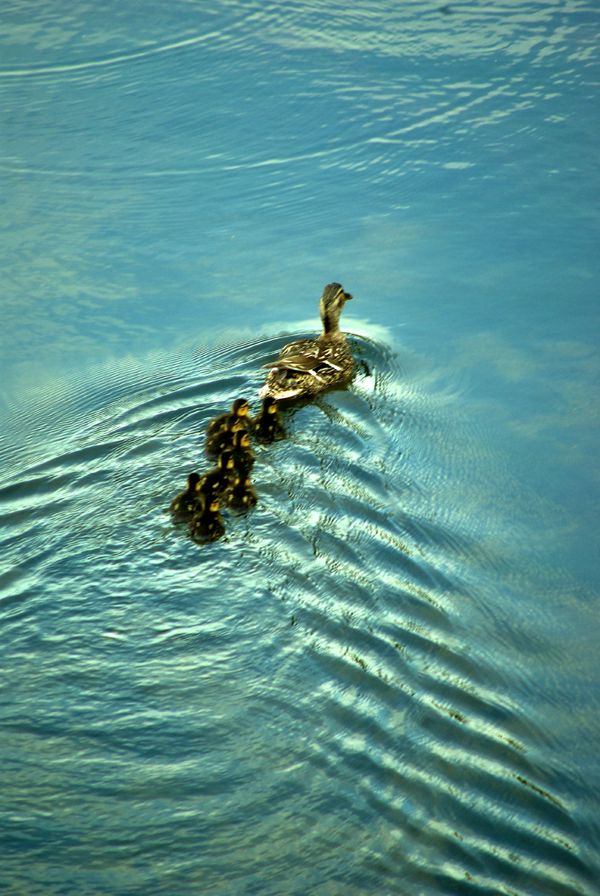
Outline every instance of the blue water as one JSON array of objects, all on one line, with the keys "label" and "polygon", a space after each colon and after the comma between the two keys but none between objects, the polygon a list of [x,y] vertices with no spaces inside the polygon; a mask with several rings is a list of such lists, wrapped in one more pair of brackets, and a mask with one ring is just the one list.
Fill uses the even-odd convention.
[{"label": "blue water", "polygon": [[[486,3],[276,2],[37,4],[16,0],[0,10],[0,166],[2,209],[0,678],[0,890],[12,894],[191,894],[299,896],[452,894],[567,895],[600,893],[600,739],[598,471],[599,339],[598,8],[590,0]],[[201,460],[205,424],[240,394],[255,400],[268,362],[286,341],[317,331],[320,290],[334,279],[355,295],[343,315],[358,364],[351,387],[287,414],[288,438],[258,451],[253,478],[260,502],[248,517],[227,517],[224,539],[200,548],[173,526],[164,508]]]}]

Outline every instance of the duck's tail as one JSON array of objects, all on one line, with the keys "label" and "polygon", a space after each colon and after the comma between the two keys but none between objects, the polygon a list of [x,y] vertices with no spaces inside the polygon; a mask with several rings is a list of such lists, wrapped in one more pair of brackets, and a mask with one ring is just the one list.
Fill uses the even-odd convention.
[{"label": "duck's tail", "polygon": [[293,399],[305,394],[305,390],[301,389],[300,387],[292,388],[285,390],[280,390],[272,391],[268,383],[265,383],[259,392],[259,397],[261,400],[268,397],[278,401],[283,400],[288,400]]}]

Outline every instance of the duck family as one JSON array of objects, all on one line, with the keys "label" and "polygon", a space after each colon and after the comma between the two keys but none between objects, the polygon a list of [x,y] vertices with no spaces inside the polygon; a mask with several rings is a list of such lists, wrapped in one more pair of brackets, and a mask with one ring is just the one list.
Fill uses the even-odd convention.
[{"label": "duck family", "polygon": [[340,329],[340,318],[344,304],[353,297],[338,283],[330,283],[324,288],[319,305],[323,330],[319,336],[289,343],[282,348],[277,359],[262,365],[269,370],[264,385],[260,391],[261,405],[255,416],[251,416],[249,400],[236,397],[228,411],[213,418],[208,425],[204,445],[204,454],[216,464],[204,472],[193,471],[188,475],[186,487],[171,502],[170,511],[175,522],[187,522],[190,538],[199,543],[213,542],[226,532],[221,508],[238,513],[248,512],[258,501],[251,479],[251,473],[255,460],[253,441],[265,446],[286,436],[280,403],[311,399],[329,389],[345,386],[353,376],[354,362],[346,336]]}]

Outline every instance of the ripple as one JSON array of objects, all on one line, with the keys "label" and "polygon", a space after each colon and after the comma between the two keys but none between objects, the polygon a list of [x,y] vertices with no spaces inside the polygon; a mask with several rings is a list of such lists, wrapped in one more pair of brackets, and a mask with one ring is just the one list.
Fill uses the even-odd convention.
[{"label": "ripple", "polygon": [[211,40],[220,35],[218,31],[166,43],[144,49],[134,50],[130,52],[102,58],[64,64],[57,63],[47,66],[22,67],[15,69],[0,69],[0,78],[18,78],[45,75],[59,75],[91,70],[96,68],[117,65],[184,48],[197,45]]},{"label": "ripple", "polygon": [[[590,877],[580,850],[577,815],[539,746],[548,733],[524,709],[513,659],[525,645],[496,631],[497,617],[484,603],[497,595],[492,576],[505,567],[466,523],[465,508],[451,500],[469,472],[475,501],[477,469],[487,474],[488,457],[474,433],[455,418],[462,388],[458,381],[437,389],[414,358],[404,357],[357,327],[352,339],[358,370],[352,386],[288,413],[286,440],[258,450],[254,478],[260,501],[249,517],[230,517],[224,539],[199,549],[163,512],[190,469],[201,464],[205,423],[239,394],[255,396],[264,374],[259,365],[291,337],[273,336],[220,346],[162,364],[160,375],[125,366],[100,388],[76,390],[67,404],[74,415],[62,432],[62,448],[56,440],[4,481],[0,494],[5,556],[9,562],[0,603],[12,661],[28,671],[16,680],[14,700],[3,712],[14,768],[35,785],[24,802],[11,791],[9,814],[22,819],[12,833],[14,847],[44,857],[36,824],[51,825],[54,795],[60,786],[63,817],[78,818],[82,799],[96,821],[93,855],[100,857],[124,828],[109,807],[125,805],[128,850],[152,838],[156,860],[188,848],[186,825],[202,836],[215,882],[235,830],[239,873],[252,877],[264,864],[263,842],[274,865],[312,857],[320,875],[335,873],[349,833],[366,838],[343,872],[357,892],[394,885],[399,866],[413,889],[473,888],[511,892],[516,868],[528,892],[584,892]],[[78,848],[57,826],[58,864],[78,860]],[[18,751],[36,757],[36,772],[15,762]],[[366,824],[384,837],[364,835]],[[496,533],[501,516],[486,523]]]}]

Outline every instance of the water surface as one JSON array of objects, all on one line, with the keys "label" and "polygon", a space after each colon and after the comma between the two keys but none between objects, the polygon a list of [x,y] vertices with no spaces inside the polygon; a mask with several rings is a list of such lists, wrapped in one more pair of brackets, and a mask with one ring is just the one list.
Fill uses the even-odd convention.
[{"label": "water surface", "polygon": [[[594,894],[600,874],[598,737],[598,330],[597,9],[587,2],[432,4],[249,2],[85,5],[19,3],[2,10],[0,69],[3,232],[0,639],[2,648],[0,831],[3,885],[9,893],[406,894]],[[248,517],[227,517],[226,537],[198,548],[164,511],[192,468],[202,466],[201,443],[207,422],[241,394],[255,400],[267,362],[286,341],[316,331],[319,291],[337,279],[356,297],[343,316],[358,363],[352,386],[287,414],[288,439],[257,451],[254,479],[260,502]]]}]

